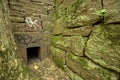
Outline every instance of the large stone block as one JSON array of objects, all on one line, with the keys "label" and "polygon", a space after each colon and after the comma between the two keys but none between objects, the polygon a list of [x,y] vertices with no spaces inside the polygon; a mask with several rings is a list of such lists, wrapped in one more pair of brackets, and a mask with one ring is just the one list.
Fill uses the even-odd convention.
[{"label": "large stone block", "polygon": [[72,36],[70,41],[71,43],[71,49],[73,54],[80,56],[84,56],[84,53],[85,43],[87,39],[84,38],[80,36]]},{"label": "large stone block", "polygon": [[[42,31],[43,29],[42,23],[41,22],[41,18],[40,20],[39,16],[26,16],[25,20],[24,19],[23,17],[23,23],[11,23],[16,25],[13,25],[13,27],[15,31],[12,32],[31,32]],[[32,22],[34,22],[34,24],[28,23],[30,22],[25,22],[25,21],[27,18],[31,19]],[[16,17],[15,16],[15,18],[16,18]],[[18,19],[19,19],[19,18],[18,17]],[[15,19],[15,21],[16,21],[16,20]]]},{"label": "large stone block", "polygon": [[85,44],[85,41],[88,40],[80,36],[73,36],[69,37],[68,35],[68,37],[62,36],[53,36],[52,38],[52,42],[53,46],[54,46],[61,49],[65,51],[74,53],[75,55],[82,56],[84,55],[84,51],[83,53],[84,50]]},{"label": "large stone block", "polygon": [[52,46],[50,50],[51,50],[51,53],[53,57],[53,59],[57,66],[63,69],[64,71],[64,67],[66,59],[66,55],[65,51],[59,49]]},{"label": "large stone block", "polygon": [[16,44],[20,47],[29,47],[40,46],[41,45],[40,42],[42,40],[41,35],[39,32],[31,32],[33,33],[29,32],[28,33],[26,32],[15,32],[14,35],[16,42]]},{"label": "large stone block", "polygon": [[97,63],[104,67],[108,68],[112,70],[115,70],[116,72],[120,72],[120,27],[119,23],[118,25],[110,24],[112,25],[99,25],[95,26],[94,31],[93,29],[92,36],[91,34],[89,41],[88,39],[87,46],[85,52],[86,56],[88,57]]},{"label": "large stone block", "polygon": [[66,66],[65,65],[64,70],[68,76],[69,76],[71,80],[85,80],[83,79],[78,75],[71,70]]},{"label": "large stone block", "polygon": [[49,22],[43,21],[43,25],[42,23],[43,29],[45,31],[51,31],[52,29],[51,24],[53,23]]},{"label": "large stone block", "polygon": [[53,22],[52,33],[53,34],[55,35],[60,34],[63,32],[63,27],[65,26],[64,19],[63,17],[62,17],[58,19]]},{"label": "large stone block", "polygon": [[120,1],[118,0],[111,0],[113,1],[109,0],[103,0],[103,3],[104,7],[107,11],[107,13],[104,21],[106,22],[104,23],[118,23],[119,22],[120,24],[120,8],[119,4],[120,6]]},{"label": "large stone block", "polygon": [[67,11],[66,15],[67,13],[66,17],[67,27],[72,27],[85,26],[90,25],[88,26],[93,25],[102,19],[102,17],[100,17],[94,13],[98,12],[97,11],[102,9],[101,0],[78,0],[77,2],[72,5],[72,7],[69,7],[67,10]]},{"label": "large stone block", "polygon": [[66,62],[68,67],[74,72],[78,75],[82,77],[83,79],[84,80],[118,80],[118,74],[113,73],[113,72],[106,69],[95,64],[90,60],[89,60],[84,57],[79,57],[74,55],[70,53],[68,53],[67,57],[67,61]]},{"label": "large stone block", "polygon": [[71,52],[71,46],[70,37],[58,36],[52,36],[52,45],[62,50],[66,51]]}]

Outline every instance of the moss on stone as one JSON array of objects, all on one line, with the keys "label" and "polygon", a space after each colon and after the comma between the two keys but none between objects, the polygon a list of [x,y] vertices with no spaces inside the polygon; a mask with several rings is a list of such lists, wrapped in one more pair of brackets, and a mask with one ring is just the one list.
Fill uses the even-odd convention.
[{"label": "moss on stone", "polygon": [[53,58],[53,59],[57,66],[63,70],[64,70],[64,64],[60,61],[63,61],[57,57]]}]

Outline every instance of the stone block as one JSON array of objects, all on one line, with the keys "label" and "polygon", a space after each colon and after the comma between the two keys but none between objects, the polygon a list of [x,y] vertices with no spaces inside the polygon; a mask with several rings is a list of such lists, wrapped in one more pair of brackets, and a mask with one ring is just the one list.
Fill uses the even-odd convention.
[{"label": "stone block", "polygon": [[69,52],[71,52],[76,55],[80,56],[84,56],[84,52],[82,51],[84,51],[85,43],[87,39],[82,38],[84,37],[78,36],[70,36],[72,37],[66,36],[68,37],[64,36],[53,36],[52,38],[52,42],[53,46],[54,46],[62,50]]},{"label": "stone block", "polygon": [[81,77],[75,73],[66,66],[65,65],[64,70],[68,76],[69,76],[71,80],[85,80],[81,78],[83,77]]},{"label": "stone block", "polygon": [[41,20],[44,22],[51,22],[50,16],[41,14]]},{"label": "stone block", "polygon": [[12,28],[12,32],[25,32],[26,28],[25,25],[26,27],[25,23],[14,23],[12,22],[11,24]]},{"label": "stone block", "polygon": [[65,51],[59,49],[52,46],[51,49],[51,54],[53,57],[53,59],[57,66],[63,69],[64,71],[64,67],[66,59],[66,55]]},{"label": "stone block", "polygon": [[86,57],[87,55],[90,59],[104,67],[108,68],[112,70],[115,70],[116,72],[120,72],[120,62],[119,64],[120,60],[120,36],[119,38],[120,34],[120,27],[119,23],[118,25],[110,24],[112,25],[99,25],[95,26],[94,30],[93,30],[92,34],[89,39],[86,46],[87,46],[85,51]]},{"label": "stone block", "polygon": [[85,42],[86,44],[87,39],[82,38],[84,37],[78,36],[71,36],[70,43],[71,41],[71,50],[73,54],[80,56],[84,56]]},{"label": "stone block", "polygon": [[37,32],[31,32],[33,33],[29,32],[28,33],[26,32],[15,32],[14,35],[16,42],[16,44],[20,47],[29,47],[40,46],[41,36],[41,34]]},{"label": "stone block", "polygon": [[25,47],[18,47],[18,50],[20,54],[24,61],[24,63],[26,63],[27,65],[28,61],[27,56],[27,51]]},{"label": "stone block", "polygon": [[[82,0],[77,2],[73,5],[77,8],[71,8],[69,9],[73,9],[73,10],[70,10],[71,13],[71,15],[69,15],[70,13],[68,13],[68,17],[67,16],[66,21],[69,23],[67,23],[67,27],[72,27],[85,26],[89,25],[89,26],[93,25],[102,19],[102,18],[95,14],[97,11],[102,9],[101,0],[93,0],[95,1],[88,0],[84,0],[86,1]],[[75,12],[76,13],[72,13],[73,11],[74,10]],[[67,19],[70,20],[68,21],[67,20]]]},{"label": "stone block", "polygon": [[78,75],[82,77],[83,79],[84,80],[118,80],[118,74],[115,73],[106,69],[95,64],[90,60],[89,60],[84,57],[79,57],[74,55],[70,53],[68,53],[66,62],[68,67],[74,72]]},{"label": "stone block", "polygon": [[58,36],[52,36],[52,44],[53,46],[65,51],[71,52],[71,46],[70,37]]},{"label": "stone block", "polygon": [[62,17],[58,19],[53,22],[52,33],[53,34],[55,35],[60,34],[63,32],[63,27],[65,26],[64,22],[64,18]]},{"label": "stone block", "polygon": [[51,27],[52,29],[51,25],[51,24],[52,23],[43,21],[43,25],[42,23],[43,29],[45,31],[51,31]]}]

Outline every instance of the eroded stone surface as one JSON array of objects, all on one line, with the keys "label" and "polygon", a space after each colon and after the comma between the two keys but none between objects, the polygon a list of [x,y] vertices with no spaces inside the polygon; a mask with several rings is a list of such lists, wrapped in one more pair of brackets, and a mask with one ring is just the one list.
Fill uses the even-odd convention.
[{"label": "eroded stone surface", "polygon": [[107,13],[104,21],[107,23],[120,23],[120,15],[119,17],[120,12],[120,8],[119,4],[120,6],[120,1],[118,0],[111,0],[113,1],[107,0],[103,0],[103,3],[104,7],[107,11]]},{"label": "eroded stone surface", "polygon": [[75,55],[82,56],[84,55],[83,50],[84,50],[86,38],[84,38],[80,36],[73,36],[69,37],[68,35],[68,37],[60,36],[53,36],[52,39],[52,44],[56,47],[62,49],[62,50],[74,53]]},{"label": "eroded stone surface", "polygon": [[87,56],[94,61],[103,66],[110,69],[114,70],[118,72],[120,72],[120,56],[119,58],[120,54],[120,40],[119,42],[120,38],[120,25],[97,25],[99,26],[95,26],[94,31],[93,29],[92,36],[91,34],[89,41],[88,39],[86,50],[85,49],[86,53],[85,51],[86,56]]},{"label": "eroded stone surface", "polygon": [[83,57],[78,57],[70,53],[69,52],[67,56],[67,60],[66,63],[67,61],[67,66],[74,72],[78,74],[80,76],[85,80],[118,80],[118,78],[116,74],[110,71],[99,66],[95,64],[90,60],[87,59]]}]

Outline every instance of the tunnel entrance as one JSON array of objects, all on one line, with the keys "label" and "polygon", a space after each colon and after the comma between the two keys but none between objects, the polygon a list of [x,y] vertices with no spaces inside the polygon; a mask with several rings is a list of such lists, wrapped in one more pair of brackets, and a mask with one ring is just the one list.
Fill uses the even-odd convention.
[{"label": "tunnel entrance", "polygon": [[27,48],[27,62],[30,63],[32,63],[30,62],[36,59],[39,59],[40,47],[31,47]]}]

